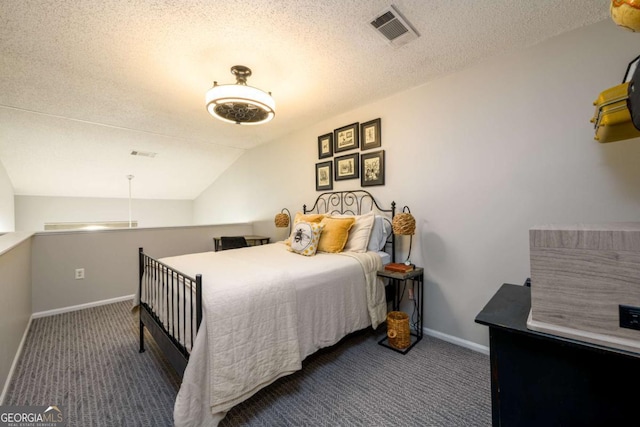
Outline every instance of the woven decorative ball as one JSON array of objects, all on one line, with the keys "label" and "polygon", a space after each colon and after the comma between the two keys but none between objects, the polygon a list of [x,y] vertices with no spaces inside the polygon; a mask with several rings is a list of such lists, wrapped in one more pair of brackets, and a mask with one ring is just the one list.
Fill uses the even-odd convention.
[{"label": "woven decorative ball", "polygon": [[640,31],[640,0],[612,0],[610,6],[610,11],[613,21],[619,26],[634,32]]},{"label": "woven decorative ball", "polygon": [[403,212],[395,215],[392,222],[393,233],[399,235],[411,235],[415,234],[415,230],[416,226],[415,220],[411,213]]},{"label": "woven decorative ball", "polygon": [[277,213],[275,217],[275,226],[279,228],[284,228],[289,226],[289,216],[285,213]]}]

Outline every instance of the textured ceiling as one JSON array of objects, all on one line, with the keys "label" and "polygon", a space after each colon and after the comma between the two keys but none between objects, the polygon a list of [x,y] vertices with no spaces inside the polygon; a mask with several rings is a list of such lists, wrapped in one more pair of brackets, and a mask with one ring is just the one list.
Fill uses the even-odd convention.
[{"label": "textured ceiling", "polygon": [[[1,0],[0,5],[0,158],[18,195],[128,197],[127,174],[135,174],[136,197],[194,199],[244,151],[353,108],[474,64],[482,59],[526,47],[558,34],[608,18],[608,0],[394,0],[393,5],[412,23],[422,37],[400,48],[389,47],[368,25],[369,20],[390,4],[390,0],[255,0],[251,1],[159,0]],[[254,72],[248,84],[272,92],[277,104],[276,117],[271,123],[257,127],[232,126],[209,117],[204,106],[204,94],[214,81],[232,83],[231,65],[248,65]],[[155,159],[129,156],[130,150],[157,151]]]}]

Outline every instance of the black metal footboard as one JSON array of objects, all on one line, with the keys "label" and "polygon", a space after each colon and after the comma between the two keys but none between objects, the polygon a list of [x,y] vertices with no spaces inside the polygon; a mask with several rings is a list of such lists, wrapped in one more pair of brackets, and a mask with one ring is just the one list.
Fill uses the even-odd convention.
[{"label": "black metal footboard", "polygon": [[178,374],[183,376],[202,318],[202,279],[199,273],[194,279],[147,255],[139,247],[139,291],[140,301],[139,308],[140,318],[139,325],[140,353],[144,352],[144,330],[145,326]]}]

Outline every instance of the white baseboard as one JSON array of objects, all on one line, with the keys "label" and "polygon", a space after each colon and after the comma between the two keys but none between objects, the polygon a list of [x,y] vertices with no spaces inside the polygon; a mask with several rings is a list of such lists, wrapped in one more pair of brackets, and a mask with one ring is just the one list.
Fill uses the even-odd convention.
[{"label": "white baseboard", "polygon": [[56,309],[39,312],[31,314],[33,319],[55,315],[84,309],[119,302],[128,300],[132,300],[136,295],[128,295],[126,296],[118,297],[106,300],[97,301],[89,303],[72,306]]},{"label": "white baseboard", "polygon": [[453,336],[434,330],[426,328],[423,328],[423,332],[427,335],[440,339],[444,341],[470,349],[484,354],[489,355],[490,351],[489,347],[478,344],[471,341],[466,340]]},{"label": "white baseboard", "polygon": [[29,318],[29,319],[21,340],[18,348],[14,357],[12,364],[8,373],[7,378],[3,387],[2,392],[0,395],[0,406],[4,405],[4,401],[11,381],[16,367],[20,358],[26,339],[31,323],[33,316]]}]

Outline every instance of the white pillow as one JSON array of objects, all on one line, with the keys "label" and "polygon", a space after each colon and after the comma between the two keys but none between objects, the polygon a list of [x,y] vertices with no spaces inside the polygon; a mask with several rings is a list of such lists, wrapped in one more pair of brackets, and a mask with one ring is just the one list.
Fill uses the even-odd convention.
[{"label": "white pillow", "polygon": [[374,211],[369,212],[369,213],[355,217],[355,222],[351,229],[350,228],[348,239],[343,249],[346,252],[355,252],[362,253],[367,251],[368,246],[375,218]]},{"label": "white pillow", "polygon": [[384,251],[389,234],[390,230],[390,227],[386,220],[382,216],[376,215],[375,216],[373,227],[371,233],[367,250],[376,252],[380,251]]}]

